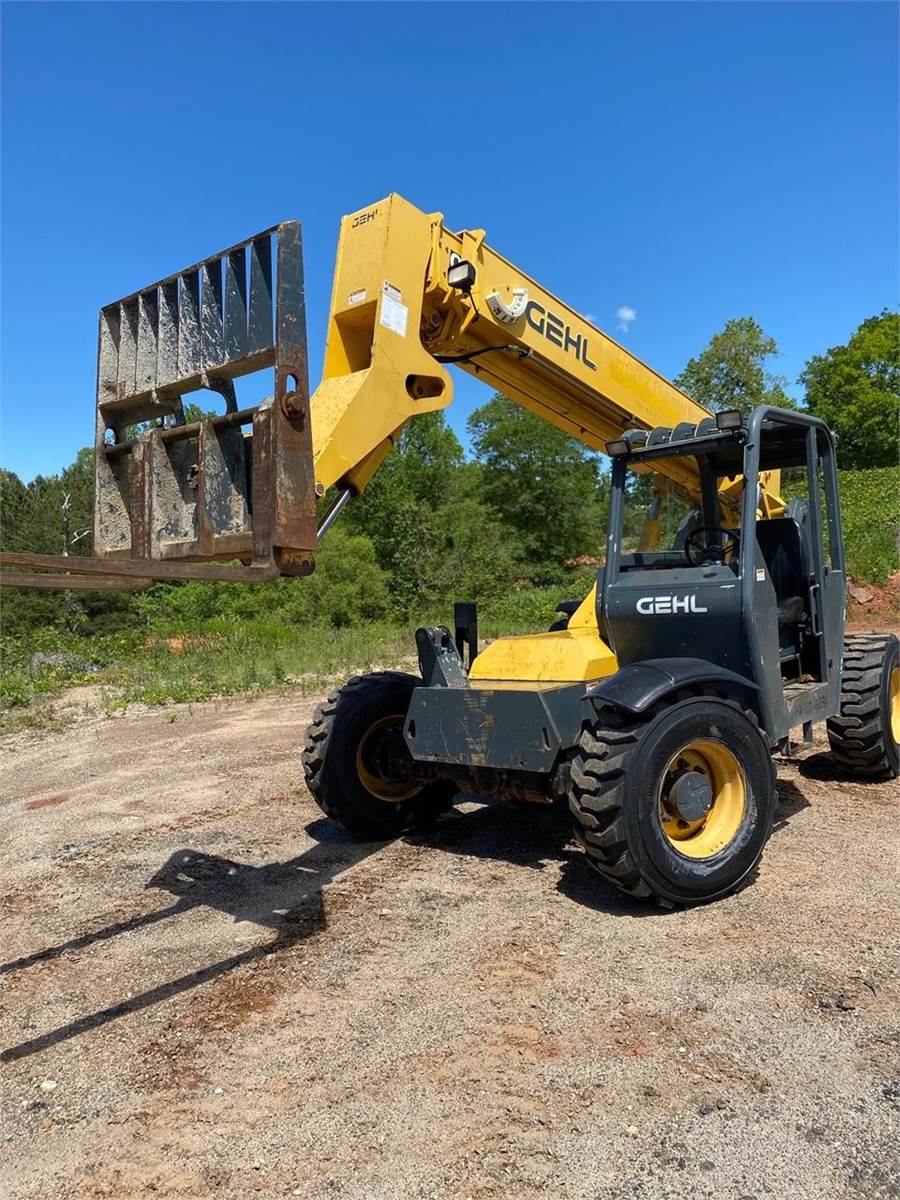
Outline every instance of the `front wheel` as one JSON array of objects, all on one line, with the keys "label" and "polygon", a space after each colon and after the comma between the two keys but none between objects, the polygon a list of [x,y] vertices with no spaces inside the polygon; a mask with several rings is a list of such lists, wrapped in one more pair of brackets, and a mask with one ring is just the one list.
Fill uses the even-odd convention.
[{"label": "front wheel", "polygon": [[594,725],[584,728],[571,769],[570,808],[576,820],[575,831],[592,866],[610,883],[633,896],[683,904],[710,901],[735,890],[753,874],[771,831],[776,800],[774,766],[768,749],[753,718],[733,702],[718,697],[695,696],[664,701],[643,717],[631,717],[603,709]]},{"label": "front wheel", "polygon": [[456,790],[451,781],[423,781],[417,777],[403,737],[403,726],[413,690],[422,681],[402,672],[378,672],[353,678],[319,705],[308,729],[302,757],[306,785],[320,809],[359,836],[379,839],[396,837],[411,825],[431,818],[451,806]]}]

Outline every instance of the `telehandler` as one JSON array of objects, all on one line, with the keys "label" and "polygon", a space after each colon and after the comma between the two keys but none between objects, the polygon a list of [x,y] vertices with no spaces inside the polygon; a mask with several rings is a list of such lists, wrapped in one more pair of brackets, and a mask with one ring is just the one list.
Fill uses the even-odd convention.
[{"label": "telehandler", "polygon": [[[387,838],[450,806],[459,791],[569,804],[585,855],[603,878],[628,894],[671,905],[713,900],[752,878],[771,830],[776,799],[773,752],[790,752],[792,735],[825,720],[834,758],[854,776],[896,777],[900,763],[900,667],[895,636],[845,636],[846,580],[833,435],[811,414],[768,407],[711,414],[488,246],[482,230],[455,232],[395,194],[342,219],[322,381],[309,399],[300,226],[288,221],[100,310],[96,416],[94,558],[4,554],[6,585],[141,588],[154,579],[264,580],[310,572],[315,548],[350,498],[362,492],[409,419],[452,402],[451,363],[612,458],[611,499],[605,562],[588,597],[564,603],[551,631],[478,643],[475,605],[457,604],[454,628],[419,628],[416,635],[420,675],[384,671],[353,678],[318,707],[302,755],[307,787],[323,810],[363,838]],[[274,366],[274,396],[240,408],[235,379]],[[182,397],[203,388],[220,393],[225,413],[187,423]],[[781,472],[790,472],[793,500],[780,497]],[[332,500],[317,528],[317,501]],[[635,512],[648,515],[636,536]]]}]

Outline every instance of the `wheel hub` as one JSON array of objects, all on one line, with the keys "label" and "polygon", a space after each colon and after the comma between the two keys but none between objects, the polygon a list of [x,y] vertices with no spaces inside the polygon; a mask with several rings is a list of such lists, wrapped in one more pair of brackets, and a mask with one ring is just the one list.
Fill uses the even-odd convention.
[{"label": "wheel hub", "polygon": [[709,779],[698,771],[692,770],[681,775],[672,785],[669,795],[671,804],[678,816],[688,822],[694,822],[705,818],[713,804],[713,791]]},{"label": "wheel hub", "polygon": [[359,743],[356,756],[356,765],[358,778],[367,791],[377,799],[388,802],[399,803],[410,799],[421,791],[422,783],[409,769],[410,759],[403,740],[404,715],[398,714],[379,719],[366,731]]},{"label": "wheel hub", "polygon": [[740,831],[746,809],[747,787],[743,770],[735,754],[719,741],[708,738],[692,741],[671,758],[660,783],[659,814],[664,835],[678,852],[690,858],[711,858],[735,839]]}]

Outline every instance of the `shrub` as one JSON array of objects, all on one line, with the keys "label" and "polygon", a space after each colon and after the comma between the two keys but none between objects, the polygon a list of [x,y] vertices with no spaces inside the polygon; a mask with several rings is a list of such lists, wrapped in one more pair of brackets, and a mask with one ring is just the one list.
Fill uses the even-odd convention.
[{"label": "shrub", "polygon": [[316,624],[327,624],[338,628],[357,625],[386,617],[390,607],[388,577],[376,562],[374,547],[368,537],[335,528],[324,539],[316,557],[316,568],[312,576],[298,584],[304,586],[307,619]]},{"label": "shrub", "polygon": [[883,585],[900,564],[900,466],[865,470],[843,470],[839,472],[839,479],[845,551],[849,575],[857,580]]},{"label": "shrub", "polygon": [[309,624],[341,628],[383,618],[390,609],[389,579],[376,562],[373,546],[367,537],[335,528],[325,538],[316,555],[316,566],[312,576],[285,578],[258,584],[229,584],[194,581],[183,584],[156,584],[136,600],[151,628],[176,632],[189,631],[213,620],[244,621],[258,619],[296,625]]},{"label": "shrub", "polygon": [[487,636],[500,636],[507,633],[540,632],[547,630],[554,618],[557,604],[563,600],[577,598],[581,599],[586,596],[594,581],[594,575],[583,574],[570,578],[565,584],[523,588],[519,590],[512,590],[480,607],[479,614],[482,630]]},{"label": "shrub", "polygon": [[5,709],[27,705],[34,699],[34,692],[28,675],[20,669],[0,671],[0,709]]}]

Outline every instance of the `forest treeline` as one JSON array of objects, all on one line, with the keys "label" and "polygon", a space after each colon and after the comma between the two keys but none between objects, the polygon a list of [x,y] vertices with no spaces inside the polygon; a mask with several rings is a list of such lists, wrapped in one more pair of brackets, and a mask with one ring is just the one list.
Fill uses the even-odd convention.
[{"label": "forest treeline", "polygon": [[[425,615],[446,613],[453,599],[470,598],[489,605],[531,588],[586,589],[604,544],[609,488],[607,459],[498,394],[469,416],[469,456],[441,413],[423,415],[410,423],[362,497],[348,506],[320,548],[313,576],[269,585],[157,584],[144,594],[15,592],[4,594],[3,633],[16,636],[49,626],[83,634],[110,633],[167,617],[174,623],[258,616],[339,627],[374,621],[414,622]],[[885,311],[862,322],[847,343],[812,357],[800,377],[804,406],[824,418],[838,434],[839,465],[846,472],[845,521],[854,532],[847,542],[852,573],[880,583],[896,566],[896,479],[900,377],[900,316]],[[90,554],[92,452],[84,448],[63,472],[24,483],[12,472],[0,470],[0,548]],[[762,402],[790,405],[785,380],[768,370],[778,348],[752,317],[730,320],[686,366],[676,382],[708,409],[751,408]],[[636,494],[632,520],[637,524],[646,498]]]}]

